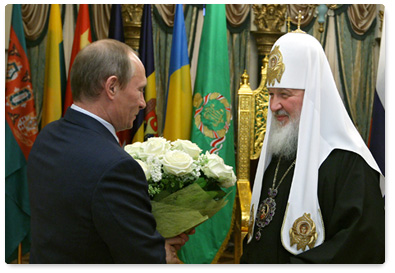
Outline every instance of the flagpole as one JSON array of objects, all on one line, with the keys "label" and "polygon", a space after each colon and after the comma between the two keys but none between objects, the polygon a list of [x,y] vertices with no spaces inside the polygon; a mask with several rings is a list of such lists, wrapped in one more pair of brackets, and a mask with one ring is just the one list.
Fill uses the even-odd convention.
[{"label": "flagpole", "polygon": [[18,253],[17,262],[18,264],[22,264],[22,243],[19,243],[18,248]]}]

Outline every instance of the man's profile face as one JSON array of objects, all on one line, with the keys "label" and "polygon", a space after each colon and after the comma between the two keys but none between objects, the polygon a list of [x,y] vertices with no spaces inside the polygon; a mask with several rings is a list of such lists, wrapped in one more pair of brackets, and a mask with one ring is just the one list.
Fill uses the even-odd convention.
[{"label": "man's profile face", "polygon": [[270,97],[270,108],[273,114],[273,118],[274,118],[283,126],[288,124],[291,119],[295,119],[300,115],[303,103],[304,91],[303,89],[276,88],[268,88]]},{"label": "man's profile face", "polygon": [[136,60],[137,57],[132,56],[130,61],[135,62],[135,72],[133,76],[127,85],[123,90],[119,90],[115,97],[115,102],[117,110],[117,116],[118,126],[116,127],[117,131],[122,130],[128,129],[132,128],[134,121],[139,113],[140,109],[144,109],[146,107],[146,103],[144,97],[144,89],[147,83],[147,80],[145,76],[145,71],[144,67],[141,62]]}]

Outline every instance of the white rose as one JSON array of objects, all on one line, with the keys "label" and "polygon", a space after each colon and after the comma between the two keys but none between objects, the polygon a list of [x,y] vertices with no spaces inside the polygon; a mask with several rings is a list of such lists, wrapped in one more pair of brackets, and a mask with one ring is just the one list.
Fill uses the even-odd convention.
[{"label": "white rose", "polygon": [[153,155],[158,157],[162,157],[170,148],[171,146],[169,141],[164,138],[160,137],[154,137],[150,138],[146,141],[142,143],[141,150],[142,148],[141,157],[142,159],[146,159],[148,156]]},{"label": "white rose", "polygon": [[140,142],[136,142],[132,144],[125,145],[124,150],[134,158],[140,158],[142,143]]},{"label": "white rose", "polygon": [[174,149],[186,152],[188,154],[194,159],[197,159],[202,151],[199,147],[199,146],[189,140],[183,140],[179,139],[171,143]]},{"label": "white rose", "polygon": [[185,152],[177,150],[172,150],[174,151],[169,151],[163,156],[162,161],[163,167],[166,172],[170,174],[177,175],[177,176],[184,175],[190,173],[194,170],[193,158]]},{"label": "white rose", "polygon": [[233,171],[233,168],[229,166],[226,166],[230,168],[230,173],[227,174],[230,174],[226,177],[222,177],[224,178],[219,179],[220,186],[224,188],[228,188],[234,186],[236,182],[237,179]]},{"label": "white rose", "polygon": [[144,161],[137,159],[136,160],[139,164],[143,170],[146,177],[147,182],[151,177],[148,166]]},{"label": "white rose", "polygon": [[221,187],[227,188],[232,186],[234,185],[236,181],[236,177],[233,171],[232,167],[225,164],[222,158],[215,154],[210,154],[206,151],[206,156],[208,160],[208,163],[203,166],[202,165],[202,170],[207,177],[217,179]]}]

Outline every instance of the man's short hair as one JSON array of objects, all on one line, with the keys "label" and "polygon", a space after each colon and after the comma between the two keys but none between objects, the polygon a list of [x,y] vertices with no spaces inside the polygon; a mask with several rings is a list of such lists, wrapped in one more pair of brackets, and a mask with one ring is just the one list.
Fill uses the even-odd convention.
[{"label": "man's short hair", "polygon": [[103,39],[88,45],[79,52],[75,59],[70,73],[72,94],[74,101],[80,101],[82,98],[93,99],[97,98],[103,90],[106,80],[111,76],[116,76],[121,89],[125,88],[128,83],[133,76],[135,69],[135,65],[130,58],[131,54],[138,54],[124,43],[111,39]]}]

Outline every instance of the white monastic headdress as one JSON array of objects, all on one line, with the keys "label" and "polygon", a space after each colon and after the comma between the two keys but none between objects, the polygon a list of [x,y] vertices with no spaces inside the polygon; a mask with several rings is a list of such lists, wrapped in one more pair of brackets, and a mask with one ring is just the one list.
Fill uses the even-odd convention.
[{"label": "white monastic headdress", "polygon": [[[313,36],[302,33],[287,33],[278,39],[272,48],[269,58],[267,81],[267,86],[271,88],[289,88],[305,90],[299,128],[297,155],[295,169],[286,210],[281,231],[282,245],[290,252],[294,254],[302,253],[304,249],[297,249],[297,245],[293,244],[290,232],[296,222],[302,220],[309,223],[314,222],[316,233],[316,240],[314,245],[308,247],[316,247],[323,243],[325,236],[324,226],[320,210],[317,193],[318,183],[318,169],[323,162],[334,149],[341,149],[351,151],[361,155],[372,168],[380,172],[379,168],[363,140],[350,119],[338,92],[328,61],[321,45]],[[263,175],[272,158],[267,146],[269,139],[272,113],[269,108],[267,120],[267,129],[259,161],[252,194],[250,228],[248,243],[252,237],[255,219],[261,192]]]}]

